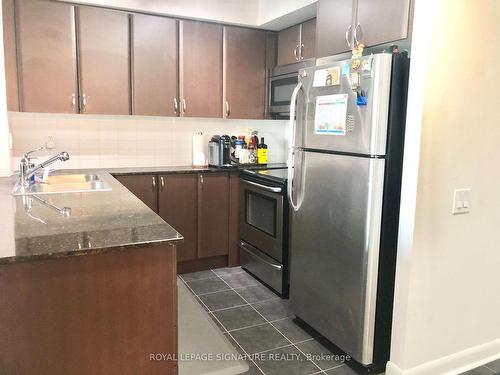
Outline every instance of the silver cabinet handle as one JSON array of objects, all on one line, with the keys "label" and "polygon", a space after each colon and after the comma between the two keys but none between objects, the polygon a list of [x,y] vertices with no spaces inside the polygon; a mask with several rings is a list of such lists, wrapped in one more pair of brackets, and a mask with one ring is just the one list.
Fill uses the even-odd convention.
[{"label": "silver cabinet handle", "polygon": [[161,190],[159,191],[163,191],[165,186],[164,181],[164,177],[162,176],[160,176],[160,188]]},{"label": "silver cabinet handle", "polygon": [[299,58],[298,54],[299,46],[300,45],[296,45],[295,49],[294,47],[294,52],[295,60],[297,60],[298,62]]},{"label": "silver cabinet handle", "polygon": [[[355,28],[354,31],[354,38],[355,46],[359,45],[361,41],[363,35],[362,33],[362,29],[360,23],[358,23]],[[358,38],[358,30],[359,30],[361,34],[360,38]]]},{"label": "silver cabinet handle", "polygon": [[156,179],[154,175],[152,178],[152,190],[155,191],[156,189]]},{"label": "silver cabinet handle", "polygon": [[179,107],[178,106],[178,101],[176,97],[173,98],[174,108],[174,113],[177,114],[178,114]]},{"label": "silver cabinet handle", "polygon": [[72,99],[71,98],[72,107],[75,112],[76,108],[76,95],[74,92],[71,97]]},{"label": "silver cabinet handle", "polygon": [[304,44],[301,44],[300,51],[300,59],[303,60],[304,58]]},{"label": "silver cabinet handle", "polygon": [[246,180],[240,180],[244,183],[253,186],[257,187],[266,191],[272,192],[275,193],[281,193],[282,189],[279,187],[272,187],[264,185],[250,181]]},{"label": "silver cabinet handle", "polygon": [[225,114],[227,118],[228,116],[229,118],[230,114],[229,104],[227,100],[225,103]]},{"label": "silver cabinet handle", "polygon": [[84,113],[86,112],[87,99],[87,95],[85,94],[83,94],[82,97],[82,105],[81,112]]},{"label": "silver cabinet handle", "polygon": [[187,109],[185,97],[184,99],[183,97],[182,102],[183,110],[183,114],[185,114]]},{"label": "silver cabinet handle", "polygon": [[352,48],[352,45],[350,36],[352,32],[352,25],[349,25],[346,31],[345,36],[346,41],[349,48]]},{"label": "silver cabinet handle", "polygon": [[204,183],[204,179],[203,174],[198,175],[200,176],[200,183],[203,184]]}]

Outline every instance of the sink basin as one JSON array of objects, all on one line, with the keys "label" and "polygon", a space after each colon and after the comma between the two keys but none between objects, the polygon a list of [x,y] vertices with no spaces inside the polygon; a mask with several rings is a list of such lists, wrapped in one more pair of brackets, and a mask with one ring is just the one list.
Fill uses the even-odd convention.
[{"label": "sink basin", "polygon": [[35,183],[24,189],[17,182],[14,188],[13,195],[35,195],[65,193],[98,192],[96,191],[110,191],[111,189],[107,183],[100,179],[99,175],[95,174],[73,174],[71,175],[57,175],[49,176],[45,182]]}]

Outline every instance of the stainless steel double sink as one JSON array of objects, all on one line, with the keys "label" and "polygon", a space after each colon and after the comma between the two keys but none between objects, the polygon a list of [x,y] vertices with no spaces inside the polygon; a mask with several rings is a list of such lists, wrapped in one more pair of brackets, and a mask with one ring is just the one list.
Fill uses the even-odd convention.
[{"label": "stainless steel double sink", "polygon": [[36,182],[24,188],[17,181],[12,194],[15,195],[35,195],[52,194],[75,193],[110,191],[111,187],[96,174],[69,174],[67,175],[53,175],[48,177],[45,182]]}]

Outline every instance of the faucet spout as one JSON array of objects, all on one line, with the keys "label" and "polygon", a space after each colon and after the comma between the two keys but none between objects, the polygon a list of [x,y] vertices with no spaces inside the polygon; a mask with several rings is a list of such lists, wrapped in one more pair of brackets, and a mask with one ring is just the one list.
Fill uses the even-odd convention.
[{"label": "faucet spout", "polygon": [[57,161],[65,161],[69,160],[69,154],[66,152],[62,152],[31,168],[29,168],[30,162],[26,156],[21,159],[20,164],[20,181],[23,187],[28,187],[30,178],[38,171],[52,164]]}]

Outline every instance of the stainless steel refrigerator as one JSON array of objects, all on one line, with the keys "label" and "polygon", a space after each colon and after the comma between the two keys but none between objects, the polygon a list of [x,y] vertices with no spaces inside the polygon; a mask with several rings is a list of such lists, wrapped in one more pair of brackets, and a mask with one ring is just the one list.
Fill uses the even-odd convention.
[{"label": "stainless steel refrigerator", "polygon": [[290,300],[294,314],[360,363],[370,368],[384,368],[389,355],[401,178],[408,69],[410,63],[406,53],[381,53],[363,57],[359,61],[347,60],[301,70],[298,84],[294,91],[291,104],[289,171],[289,188],[288,195],[292,211],[290,249]]}]

